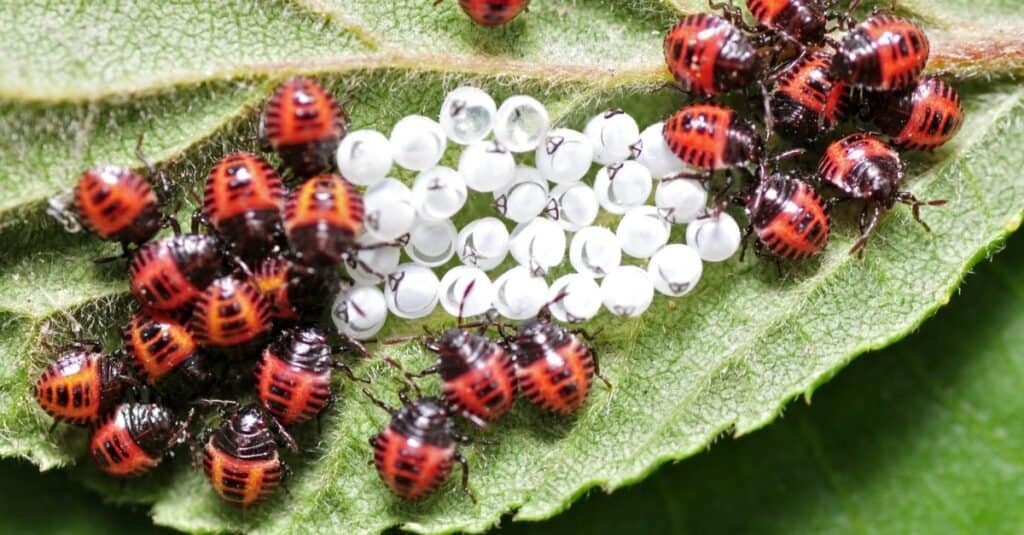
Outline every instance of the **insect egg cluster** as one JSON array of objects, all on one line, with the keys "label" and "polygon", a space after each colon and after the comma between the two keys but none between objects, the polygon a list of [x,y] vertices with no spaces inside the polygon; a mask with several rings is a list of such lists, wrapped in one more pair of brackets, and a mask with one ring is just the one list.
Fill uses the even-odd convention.
[{"label": "insect egg cluster", "polygon": [[[659,122],[642,125],[622,109],[602,110],[577,128],[555,122],[544,103],[526,94],[497,101],[486,90],[468,85],[451,89],[437,109],[401,118],[389,130],[351,129],[347,112],[320,83],[302,76],[285,81],[269,99],[260,119],[261,150],[230,152],[212,166],[187,230],[164,209],[172,204],[168,178],[137,149],[144,171],[104,166],[84,172],[66,202],[50,202],[55,217],[122,246],[125,272],[138,308],[121,330],[123,344],[111,352],[95,341],[78,340],[61,347],[35,384],[34,397],[54,422],[90,428],[89,454],[102,471],[118,477],[145,475],[186,442],[221,499],[246,508],[272,497],[288,475],[286,458],[299,447],[290,432],[326,417],[340,388],[370,381],[349,368],[351,360],[380,361],[398,369],[400,406],[393,406],[365,388],[366,397],[390,416],[365,447],[384,485],[402,499],[420,499],[441,488],[459,463],[465,488],[470,468],[459,447],[472,441],[462,423],[484,429],[507,413],[521,396],[543,413],[572,414],[584,407],[601,372],[590,334],[577,325],[604,313],[625,318],[644,315],[659,294],[672,299],[692,294],[708,266],[734,257],[752,237],[757,255],[797,261],[821,254],[830,238],[832,202],[845,197],[862,201],[861,236],[850,252],[861,252],[883,212],[902,202],[918,209],[945,201],[920,201],[903,189],[904,169],[898,150],[934,150],[956,135],[963,118],[956,90],[938,77],[921,77],[930,52],[926,35],[914,22],[879,13],[861,20],[820,8],[814,0],[746,0],[759,25],[751,27],[737,8],[685,17],[669,29],[663,45],[667,67],[682,91],[699,99]],[[426,318],[439,307],[456,320],[439,333],[379,339],[384,324]],[[508,23],[528,2],[459,2],[479,24]],[[387,355],[390,343],[416,342],[433,356],[433,365],[414,374]],[[765,114],[747,114],[714,101],[722,93],[762,90]],[[800,176],[774,170],[779,160],[802,156],[820,140],[825,147],[816,170]],[[870,122],[879,133],[854,132],[828,139],[849,118]],[[438,375],[439,391],[422,392],[419,377]],[[836,42],[824,30],[833,26],[848,33]],[[489,203],[490,213],[465,213]]]}]

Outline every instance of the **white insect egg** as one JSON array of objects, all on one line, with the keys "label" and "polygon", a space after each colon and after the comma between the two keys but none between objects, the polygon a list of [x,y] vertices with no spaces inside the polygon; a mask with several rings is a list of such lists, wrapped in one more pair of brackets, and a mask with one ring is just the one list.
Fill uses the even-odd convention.
[{"label": "white insect egg", "polygon": [[602,294],[597,282],[592,278],[576,273],[565,275],[557,279],[552,283],[548,292],[547,300],[551,303],[549,310],[556,319],[563,322],[579,322],[586,321],[592,318],[599,312],[602,305]]},{"label": "white insect egg", "polygon": [[372,338],[378,333],[385,323],[388,315],[388,306],[383,292],[375,286],[357,286],[339,294],[332,305],[331,312],[331,318],[338,332],[357,340],[367,340]]},{"label": "white insect egg", "polygon": [[634,161],[626,161],[611,164],[600,169],[595,176],[593,188],[601,207],[612,214],[624,214],[628,209],[643,205],[650,196],[653,186],[650,170]]},{"label": "white insect egg", "polygon": [[494,307],[501,316],[513,320],[524,320],[535,316],[547,301],[548,286],[544,279],[533,274],[526,268],[522,266],[514,266],[498,277],[494,283]]},{"label": "white insect egg", "polygon": [[432,270],[426,267],[416,264],[407,263],[401,265],[391,274],[387,277],[384,293],[388,309],[393,314],[404,319],[417,319],[429,315],[435,308],[439,300],[439,280]]},{"label": "white insect egg", "polygon": [[516,95],[508,98],[502,103],[497,112],[494,128],[495,138],[510,151],[518,153],[534,150],[540,143],[550,126],[550,120],[547,109],[538,101],[532,97],[521,95]]},{"label": "white insect egg", "polygon": [[477,316],[485,313],[492,308],[494,293],[492,282],[482,270],[474,267],[462,265],[454,267],[445,273],[441,279],[439,285],[440,304],[449,315],[467,317]]},{"label": "white insect egg", "polygon": [[686,231],[686,243],[695,249],[703,260],[709,262],[720,262],[726,260],[734,255],[741,245],[742,231],[733,217],[723,211],[718,217],[713,216],[697,219],[688,225]]},{"label": "white insect egg", "polygon": [[394,125],[390,137],[390,144],[394,161],[400,166],[410,170],[421,171],[437,165],[444,153],[447,143],[446,135],[440,124],[430,118],[419,115],[411,115],[402,119]]},{"label": "white insect egg", "polygon": [[364,223],[367,232],[377,239],[383,241],[395,240],[410,231],[415,220],[416,214],[412,192],[405,184],[394,178],[388,178],[367,189],[363,196],[365,214]]},{"label": "white insect egg", "polygon": [[604,227],[596,226],[589,226],[578,230],[572,238],[569,249],[569,257],[571,265],[578,273],[595,278],[600,278],[621,264],[622,252],[618,239],[612,231]]},{"label": "white insect egg", "polygon": [[510,241],[510,235],[504,223],[495,217],[485,217],[471,222],[460,230],[457,237],[456,253],[463,264],[472,266],[488,271],[498,266],[506,257],[509,251]]},{"label": "white insect egg", "polygon": [[514,157],[504,146],[493,140],[476,142],[464,148],[459,160],[458,171],[470,189],[481,192],[492,192],[502,189],[512,182],[515,176],[516,164]]},{"label": "white insect egg", "polygon": [[706,212],[708,194],[706,188],[699,180],[682,178],[678,179],[665,178],[660,181],[655,191],[655,204],[662,216],[667,221],[674,224],[683,224],[692,222]]},{"label": "white insect egg", "polygon": [[649,126],[640,134],[640,141],[635,159],[650,170],[653,177],[660,178],[680,173],[687,165],[673,153],[665,141],[663,134],[664,123],[660,122]]},{"label": "white insect egg", "polygon": [[361,186],[371,186],[386,178],[393,165],[393,158],[390,142],[382,133],[372,130],[359,130],[349,133],[342,139],[338,147],[336,156],[339,173],[353,184]]},{"label": "white insect egg", "polygon": [[648,309],[653,299],[654,289],[653,282],[646,271],[636,266],[624,265],[614,269],[603,279],[600,291],[605,308],[614,315],[629,317],[638,317]]},{"label": "white insect egg", "polygon": [[468,86],[462,86],[448,93],[442,105],[439,117],[439,122],[448,139],[460,145],[467,145],[482,140],[493,128],[497,112],[496,103],[490,95],[479,88]]},{"label": "white insect egg", "polygon": [[670,244],[657,251],[651,258],[647,266],[647,270],[656,290],[666,296],[677,297],[687,294],[695,288],[702,275],[703,265],[700,255],[696,249],[684,244]]},{"label": "white insect egg", "polygon": [[515,179],[507,187],[502,190],[494,192],[495,207],[500,214],[509,219],[518,223],[529,221],[543,212],[546,208],[553,209],[553,202],[550,198],[547,181],[543,179],[540,173],[536,168],[524,165],[516,166]]},{"label": "white insect egg", "polygon": [[468,195],[467,184],[461,175],[453,169],[443,166],[438,166],[421,172],[414,181],[412,188],[413,201],[418,213],[423,219],[438,220],[450,218],[460,211],[466,202]]},{"label": "white insect egg", "polygon": [[541,143],[537,147],[535,155],[535,163],[542,176],[552,182],[561,184],[579,181],[584,177],[591,166],[593,161],[593,148],[588,138],[582,133],[571,129],[559,128],[548,132]]},{"label": "white insect egg", "polygon": [[590,119],[585,128],[584,133],[592,145],[594,161],[602,165],[606,165],[625,160],[633,156],[640,137],[639,127],[636,122],[631,116],[620,109],[612,109],[601,113]]}]

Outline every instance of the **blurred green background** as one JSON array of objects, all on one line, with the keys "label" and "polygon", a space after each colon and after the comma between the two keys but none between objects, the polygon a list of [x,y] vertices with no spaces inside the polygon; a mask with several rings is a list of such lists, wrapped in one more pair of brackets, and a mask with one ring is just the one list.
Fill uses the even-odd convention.
[{"label": "blurred green background", "polygon": [[[811,405],[797,399],[779,421],[751,435],[734,440],[724,436],[708,452],[663,468],[642,483],[609,496],[595,490],[560,516],[541,524],[503,522],[507,533],[707,533],[878,532],[883,533],[952,532],[1019,533],[1024,523],[1024,420],[1019,416],[1024,405],[1020,392],[1024,370],[1024,234],[1017,233],[992,262],[981,263],[952,302],[914,334],[890,348],[860,358],[814,395]],[[94,533],[170,533],[151,526],[145,510],[104,505],[99,496],[81,488],[60,471],[40,475],[32,465],[9,460],[0,462],[0,529],[5,533],[87,534]]]}]

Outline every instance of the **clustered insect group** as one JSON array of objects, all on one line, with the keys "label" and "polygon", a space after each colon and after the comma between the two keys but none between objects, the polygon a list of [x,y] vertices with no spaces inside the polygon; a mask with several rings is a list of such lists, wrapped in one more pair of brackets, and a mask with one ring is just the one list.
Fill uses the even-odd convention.
[{"label": "clustered insect group", "polygon": [[[759,25],[747,25],[741,12],[730,4],[710,4],[723,15],[703,13],[685,17],[669,30],[664,43],[665,59],[681,90],[703,100],[739,89],[760,88],[764,97],[766,135],[761,135],[753,123],[726,106],[708,102],[685,106],[666,122],[663,136],[674,153],[709,178],[714,171],[725,170],[726,184],[718,198],[725,198],[734,173],[749,177],[743,193],[731,199],[744,207],[750,222],[745,235],[756,235],[755,251],[793,260],[816,255],[825,248],[830,230],[830,207],[839,200],[854,199],[865,201],[860,218],[861,235],[850,253],[861,252],[882,213],[898,202],[910,205],[917,222],[921,205],[941,205],[946,201],[920,201],[901,188],[904,170],[896,149],[929,150],[939,147],[957,134],[963,119],[959,97],[954,89],[938,77],[920,77],[929,57],[929,40],[921,28],[904,18],[875,12],[858,24],[850,15],[860,1],[854,0],[844,13],[836,12],[832,1],[796,0],[746,0]],[[808,145],[834,129],[857,106],[860,117],[873,123],[882,134],[858,132],[843,137],[827,146],[818,166],[819,182],[838,191],[836,198],[824,201],[810,181],[766,169],[768,162],[803,154],[799,148],[767,158],[768,145],[773,131],[799,145]],[[837,29],[849,31],[841,41],[834,41],[828,34]],[[745,168],[753,163],[758,169],[755,177]]]},{"label": "clustered insect group", "polygon": [[[337,267],[344,260],[356,262],[357,242],[363,230],[363,206],[359,192],[340,175],[330,173],[333,154],[346,129],[345,113],[328,92],[314,81],[297,77],[283,84],[269,101],[261,125],[267,143],[294,177],[309,177],[289,191],[277,170],[260,156],[240,151],[221,158],[209,173],[201,206],[193,215],[191,233],[180,233],[178,222],[162,213],[163,200],[145,176],[125,168],[104,167],[87,171],[80,177],[68,215],[98,236],[122,244],[124,254],[101,262],[130,257],[129,285],[141,308],[122,329],[123,347],[106,355],[98,342],[76,341],[64,347],[35,385],[35,398],[56,423],[91,426],[90,454],[102,471],[115,476],[140,476],[158,465],[175,447],[194,435],[206,474],[221,497],[246,508],[270,496],[286,473],[277,446],[297,447],[286,429],[318,417],[332,401],[332,370],[341,368],[351,380],[362,381],[335,354],[352,351],[370,357],[362,343],[346,338],[334,345],[315,323],[328,296],[349,282],[341,279]],[[469,438],[455,430],[452,414],[460,414],[481,427],[509,411],[520,387],[529,400],[550,412],[571,413],[584,403],[597,368],[594,353],[573,333],[552,322],[545,312],[509,334],[495,321],[503,336],[496,341],[463,325],[422,341],[438,356],[438,365],[424,372],[440,374],[444,398],[407,394],[417,386],[409,380],[400,395],[404,405],[396,409],[366,394],[393,416],[387,428],[371,440],[379,473],[392,492],[409,499],[423,497],[446,480],[456,460],[466,465],[454,445]],[[220,427],[191,433],[197,409],[212,406],[220,408]],[[217,397],[245,397],[245,388],[254,392],[260,404],[244,405]],[[150,241],[163,227],[174,227],[174,235]],[[163,177],[151,167],[150,176],[163,184]]]},{"label": "clustered insect group", "polygon": [[[359,263],[359,250],[395,244],[362,243],[364,209],[360,192],[334,170],[334,154],[347,129],[347,115],[331,94],[313,80],[297,77],[284,83],[268,102],[261,121],[262,138],[285,166],[282,173],[256,153],[230,153],[213,166],[188,234],[163,209],[169,202],[167,181],[139,152],[149,177],[126,168],[102,167],[82,173],[66,215],[101,238],[120,243],[130,263],[128,283],[141,308],[122,329],[123,347],[108,355],[97,342],[77,341],[65,346],[35,384],[35,398],[55,422],[91,427],[89,452],[102,471],[117,476],[138,476],[154,468],[178,445],[190,442],[216,492],[227,501],[247,508],[268,498],[286,476],[278,445],[298,450],[287,429],[317,418],[332,402],[332,371],[340,368],[352,381],[361,381],[337,355],[348,352],[371,357],[362,343],[346,337],[334,342],[316,324],[328,296],[346,283],[337,271],[341,262]],[[673,154],[699,171],[678,176],[708,180],[715,171],[726,171],[726,184],[715,198],[719,211],[730,200],[743,204],[758,251],[796,260],[821,253],[830,235],[830,205],[808,181],[766,169],[769,162],[802,153],[802,148],[766,157],[772,131],[799,144],[812,141],[834,129],[856,101],[891,143],[872,133],[854,133],[829,144],[819,165],[820,182],[865,203],[854,253],[862,249],[883,211],[900,202],[912,205],[917,221],[922,203],[900,188],[904,172],[896,149],[927,150],[940,146],[956,134],[963,117],[956,92],[938,77],[918,78],[928,58],[928,39],[913,22],[876,13],[859,23],[809,0],[747,0],[761,26],[748,26],[737,9],[722,5],[724,16],[697,14],[680,20],[665,37],[665,60],[683,90],[701,99],[759,85],[765,96],[765,135],[731,109],[708,101],[686,106],[666,121],[662,135]],[[552,321],[545,305],[537,316],[513,328],[492,319],[455,326],[436,336],[413,337],[437,356],[436,364],[416,375],[406,372],[398,409],[365,394],[392,416],[386,428],[370,440],[379,477],[396,495],[413,500],[434,492],[461,462],[465,487],[469,469],[455,446],[470,439],[455,427],[455,414],[482,428],[509,412],[519,392],[542,411],[571,414],[584,405],[598,371],[596,354],[583,335]],[[505,23],[529,2],[462,2],[461,6],[483,24],[498,24],[495,5],[510,4]],[[431,372],[440,375],[442,396],[423,396],[414,380]],[[194,432],[198,411],[218,407],[220,425]],[[748,179],[741,195],[729,196],[733,173]],[[835,29],[851,30],[840,43],[827,37]],[[175,234],[151,241],[166,226]],[[254,397],[259,401],[248,406],[233,400]]]}]

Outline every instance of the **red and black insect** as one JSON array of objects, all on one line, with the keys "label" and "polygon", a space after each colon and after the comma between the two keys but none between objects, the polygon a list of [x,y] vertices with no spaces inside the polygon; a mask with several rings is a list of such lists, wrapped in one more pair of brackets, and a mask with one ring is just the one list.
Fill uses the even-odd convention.
[{"label": "red and black insect", "polygon": [[157,312],[153,313],[137,312],[122,330],[125,350],[137,375],[141,377],[150,385],[158,385],[174,374],[180,375],[181,382],[193,385],[195,391],[201,385],[208,384],[212,377],[205,365],[205,358],[193,336],[183,324],[169,315]]},{"label": "red and black insect", "polygon": [[270,305],[261,293],[250,283],[230,276],[226,276],[215,280],[201,293],[197,301],[188,326],[198,342],[202,345],[226,348],[239,348],[243,353],[259,344],[271,327]]},{"label": "red and black insect", "polygon": [[280,156],[285,164],[302,178],[332,169],[337,146],[346,133],[348,118],[344,110],[329,92],[318,83],[308,78],[295,77],[282,84],[268,102],[260,124],[260,130],[266,145]]},{"label": "red and black insect", "polygon": [[323,174],[309,179],[288,195],[284,215],[284,228],[293,253],[297,262],[305,266],[320,268],[334,266],[343,259],[345,255],[359,248],[358,239],[363,230],[364,206],[362,198],[353,185],[338,175]]},{"label": "red and black insect", "polygon": [[[546,411],[562,414],[569,414],[579,409],[586,402],[595,374],[610,388],[610,383],[600,374],[597,356],[594,350],[580,339],[578,334],[552,321],[546,305],[537,316],[520,324],[515,335],[506,341],[512,354],[519,385],[525,397],[535,405]],[[564,293],[555,299],[564,298]]]},{"label": "red and black insect", "polygon": [[284,256],[274,256],[263,260],[253,273],[251,278],[253,282],[270,303],[272,318],[283,320],[297,320],[303,317],[315,317],[321,312],[326,304],[324,297],[334,291],[341,282],[334,272],[323,270],[311,271],[300,266],[296,266]]},{"label": "red and black insect", "polygon": [[[815,0],[746,0],[746,4],[751,13],[761,25],[779,34],[789,41],[801,44],[820,45],[825,43],[826,38],[829,15],[819,2]],[[712,3],[713,8],[721,7]],[[856,0],[854,4],[860,3]]]},{"label": "red and black insect", "polygon": [[54,425],[59,422],[80,425],[96,422],[101,416],[120,403],[127,388],[137,383],[122,362],[100,354],[100,343],[93,341],[76,341],[61,349],[59,357],[45,370],[35,385],[35,397],[40,406],[54,419]]},{"label": "red and black insect", "polygon": [[834,78],[858,87],[875,90],[889,90],[906,88],[914,85],[929,59],[930,44],[923,30],[911,21],[891,15],[874,14],[855,27],[841,42],[832,60],[830,69]]},{"label": "red and black insect", "polygon": [[431,397],[419,397],[415,400],[408,398],[408,387],[398,393],[403,404],[398,410],[389,406],[366,392],[372,401],[391,415],[391,420],[385,429],[369,441],[374,451],[374,463],[381,479],[394,494],[408,500],[420,499],[434,492],[441,487],[451,474],[454,462],[458,462],[462,467],[462,487],[468,493],[469,466],[466,460],[456,449],[456,443],[466,443],[470,439],[457,431],[442,399]]},{"label": "red and black insect", "polygon": [[[204,446],[203,467],[215,490],[224,500],[244,508],[258,504],[273,495],[288,469],[279,456],[278,445],[270,426],[274,425],[279,435],[293,450],[297,449],[294,442],[273,418],[268,418],[257,405],[249,405],[239,409],[224,419],[220,427],[211,433]],[[234,406],[235,402],[217,402],[225,405]]]},{"label": "red and black insect", "polygon": [[130,268],[130,286],[133,293],[141,304],[148,309],[168,312],[181,310],[191,304],[220,272],[223,262],[219,241],[212,236],[192,234],[165,238],[142,247],[133,258]]},{"label": "red and black insect", "polygon": [[890,137],[893,145],[901,149],[920,150],[932,150],[944,144],[956,135],[963,123],[963,112],[959,95],[953,87],[937,77],[925,77],[915,87],[900,91],[870,93],[869,97],[872,121],[881,131]]},{"label": "red and black insect", "polygon": [[[261,403],[282,425],[289,426],[304,422],[320,414],[333,398],[331,383],[332,369],[341,369],[352,379],[357,380],[347,365],[332,358],[333,349],[328,343],[326,335],[316,327],[303,327],[284,331],[279,338],[265,349],[255,371],[258,395]],[[357,342],[352,343],[365,354],[366,350]]]},{"label": "red and black insect", "polygon": [[123,403],[109,413],[93,427],[89,445],[90,454],[99,468],[106,473],[120,477],[131,477],[143,475],[157,466],[175,445],[182,443],[186,436],[186,425],[176,423],[173,413],[162,405],[143,403]]},{"label": "red and black insect", "polygon": [[123,245],[140,244],[149,240],[162,228],[168,224],[161,211],[159,198],[148,180],[140,174],[127,168],[108,166],[85,171],[80,177],[73,194],[75,212],[79,221],[90,231],[102,239],[119,242]]},{"label": "red and black insect", "polygon": [[920,218],[920,206],[937,206],[945,204],[946,200],[920,201],[911,193],[899,190],[903,180],[904,172],[898,153],[888,144],[872,134],[857,133],[845,137],[828,146],[818,168],[822,181],[835,187],[848,197],[867,201],[860,217],[861,237],[850,251],[851,255],[863,248],[880,217],[882,211],[890,209],[898,202],[911,206],[914,218],[927,230],[931,230]]},{"label": "red and black insect", "polygon": [[686,163],[708,172],[738,167],[753,162],[759,161],[763,152],[763,140],[752,123],[737,116],[735,112],[729,108],[715,104],[697,104],[682,108],[667,120],[663,129],[663,136],[671,151]]},{"label": "red and black insect", "polygon": [[[530,0],[459,0],[459,4],[463,11],[475,22],[480,25],[490,27],[505,24],[511,21],[528,7]],[[435,5],[439,4],[444,0],[436,0]]]},{"label": "red and black insect", "polygon": [[731,23],[721,17],[704,13],[684,17],[668,31],[664,41],[664,54],[668,68],[680,85],[682,90],[702,97],[715,95],[746,87],[755,81],[761,69],[761,64],[756,50],[744,34]]},{"label": "red and black insect", "polygon": [[845,117],[849,106],[849,85],[834,79],[829,70],[831,55],[818,51],[804,54],[776,76],[775,86],[770,96],[770,108],[774,130],[788,138],[800,141],[810,141],[831,130]]},{"label": "red and black insect", "polygon": [[262,158],[247,152],[237,152],[226,156],[214,166],[206,181],[202,211],[204,219],[224,240],[227,246],[245,259],[250,259],[265,256],[276,244],[281,231],[281,214],[284,203],[284,190],[281,179],[271,165]]},{"label": "red and black insect", "polygon": [[442,383],[442,390],[447,403],[477,426],[485,427],[487,423],[496,420],[509,411],[514,403],[518,385],[513,359],[501,344],[481,334],[474,333],[464,328],[449,328],[439,337],[426,339],[425,346],[438,356],[437,364],[422,371],[419,375],[439,373]]},{"label": "red and black insect", "polygon": [[778,257],[796,260],[807,258],[819,254],[827,243],[830,231],[831,221],[826,203],[812,186],[802,180],[779,174],[765,177],[762,169],[760,178],[752,192],[741,199],[750,223],[744,233],[744,243],[751,234],[756,234],[755,252],[760,255],[766,249]]}]

